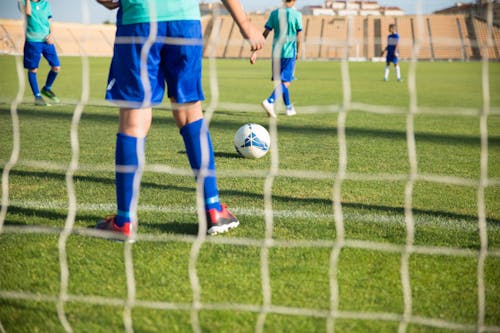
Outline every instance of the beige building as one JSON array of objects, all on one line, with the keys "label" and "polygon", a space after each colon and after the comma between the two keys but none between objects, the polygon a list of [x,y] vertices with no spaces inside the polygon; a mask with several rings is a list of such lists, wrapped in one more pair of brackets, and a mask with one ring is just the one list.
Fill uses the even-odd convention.
[{"label": "beige building", "polygon": [[[454,6],[440,10],[435,12],[435,14],[444,14],[448,15],[453,14],[460,14],[468,16],[473,17],[479,18],[485,21],[487,20],[488,12],[489,8],[491,8],[493,16],[493,22],[497,27],[500,26],[500,5],[499,1],[495,0],[491,1],[485,0],[479,0],[474,3],[457,2]],[[490,2],[490,4],[487,3]]]},{"label": "beige building", "polygon": [[[452,60],[467,61],[485,57],[496,61],[500,60],[500,27],[494,23],[491,27],[480,13],[487,7],[497,10],[499,3],[481,4],[463,4],[441,11],[437,14],[419,16],[413,15],[402,15],[399,8],[381,7],[377,1],[338,1],[328,0],[323,6],[315,7],[321,15],[310,13],[303,16],[303,30],[304,42],[301,55],[301,59],[315,59],[330,60],[347,58],[354,61],[365,60],[380,61],[380,53],[386,42],[388,24],[395,24],[401,37],[400,46],[400,59],[405,60],[415,57],[421,60]],[[60,56],[111,56],[113,47],[115,25],[87,25],[83,24],[55,22],[54,29],[57,36],[56,47]],[[220,58],[248,58],[249,48],[230,15],[222,13],[212,16],[214,3],[201,8],[207,11],[202,19],[202,28],[204,35],[204,56]],[[0,19],[0,53],[17,55],[23,53],[24,35],[23,21]],[[258,27],[264,27],[268,15],[249,14],[249,19]],[[270,57],[272,43],[266,43],[260,57]],[[358,13],[352,16],[344,16],[350,13]],[[413,46],[418,42],[418,51]]]},{"label": "beige building", "polygon": [[321,15],[332,16],[401,16],[406,14],[398,7],[383,7],[376,1],[357,1],[335,0],[327,0],[320,6],[307,6],[303,8],[302,12],[307,15],[312,15],[317,16]]}]

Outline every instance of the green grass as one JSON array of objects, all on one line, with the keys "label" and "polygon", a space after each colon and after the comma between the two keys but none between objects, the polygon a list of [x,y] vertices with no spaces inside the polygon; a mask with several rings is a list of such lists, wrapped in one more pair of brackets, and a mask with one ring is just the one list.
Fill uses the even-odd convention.
[{"label": "green grass", "polygon": [[[291,93],[299,114],[294,117],[278,117],[278,144],[270,154],[279,153],[280,174],[274,178],[272,190],[273,238],[283,245],[269,249],[269,273],[272,305],[286,309],[305,308],[319,316],[297,315],[270,311],[263,326],[266,332],[325,332],[331,304],[330,263],[333,243],[337,236],[332,200],[335,174],[339,165],[338,112],[302,113],[306,106],[342,105],[343,96],[340,63],[334,62],[299,62]],[[82,60],[76,58],[62,58],[62,71],[54,87],[64,104],[48,108],[34,107],[28,86],[18,111],[21,143],[19,162],[9,174],[9,204],[0,243],[0,323],[7,332],[62,332],[55,303],[60,291],[60,270],[57,233],[14,233],[12,227],[34,226],[62,228],[68,215],[65,170],[71,159],[70,126],[82,85]],[[244,160],[235,153],[232,142],[235,131],[246,121],[269,125],[265,113],[217,108],[210,123],[219,175],[221,197],[241,219],[241,227],[218,239],[228,239],[227,244],[212,242],[203,244],[196,266],[201,287],[201,300],[204,305],[238,304],[254,310],[213,308],[200,311],[200,326],[204,332],[254,332],[258,319],[258,309],[263,303],[260,242],[265,236],[264,199],[264,177],[238,177],[238,171],[270,170],[271,154],[259,160]],[[434,324],[409,323],[407,333],[453,332],[476,325],[478,316],[477,256],[481,243],[478,228],[477,187],[418,180],[413,187],[413,215],[415,223],[415,245],[441,249],[459,249],[461,256],[412,253],[409,259],[412,316],[435,320]],[[139,215],[139,236],[152,235],[154,241],[140,240],[132,246],[137,300],[179,306],[176,310],[137,305],[131,313],[135,332],[192,332],[189,307],[194,299],[189,277],[189,258],[194,237],[198,231],[193,177],[147,171],[143,176]],[[417,105],[435,109],[439,114],[417,114],[414,119],[419,174],[444,176],[477,181],[480,176],[480,125],[478,116],[446,115],[456,108],[482,108],[481,63],[418,63],[417,68]],[[335,322],[335,332],[396,332],[405,307],[401,275],[401,252],[354,247],[350,242],[340,251],[336,273],[338,283],[340,316]],[[118,112],[103,101],[109,59],[90,58],[90,104],[86,105],[79,124],[80,166],[73,177],[78,205],[74,230],[87,230],[105,215],[114,212],[114,145]],[[407,243],[404,207],[406,178],[387,180],[350,178],[342,182],[342,210],[346,240],[401,246]],[[405,114],[374,114],[351,108],[346,118],[347,175],[409,175]],[[126,301],[127,292],[123,244],[75,233],[68,239],[69,295]],[[497,181],[485,189],[485,197],[489,255],[485,260],[484,277],[486,291],[484,324],[499,331],[500,319],[500,118],[497,111],[488,117],[488,177]],[[220,102],[256,105],[254,110],[271,89],[269,62],[260,60],[253,68],[241,60],[217,60]],[[349,68],[353,102],[382,106],[404,108],[410,104],[407,83],[382,82],[383,63],[350,63]],[[188,170],[181,138],[166,105],[154,112],[153,125],[147,143],[147,163]],[[75,332],[123,332],[123,307],[106,303],[73,300],[65,303],[66,317]],[[14,57],[1,56],[0,109],[0,167],[3,171],[13,148],[10,107],[18,88]],[[500,108],[500,63],[489,64],[491,107]],[[351,318],[348,313],[388,314],[393,317]],[[8,292],[35,294],[41,298],[17,299],[6,296]],[[309,178],[308,172],[333,175],[329,178]],[[206,105],[210,102],[210,88],[205,74]],[[455,330],[439,327],[441,322],[460,325]],[[402,72],[406,80],[410,64],[402,63]],[[303,177],[291,177],[293,171],[303,171]],[[258,242],[236,245],[239,240]],[[33,162],[50,162],[46,167]],[[41,70],[40,81],[47,73]]]}]

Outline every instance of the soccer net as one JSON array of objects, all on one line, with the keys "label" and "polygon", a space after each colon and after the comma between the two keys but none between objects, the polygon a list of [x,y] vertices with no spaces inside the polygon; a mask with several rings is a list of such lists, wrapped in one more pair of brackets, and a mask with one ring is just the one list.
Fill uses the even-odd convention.
[{"label": "soccer net", "polygon": [[[283,168],[279,149],[281,134],[280,119],[269,118],[267,125],[271,138],[268,169],[235,170],[218,166],[217,174],[219,178],[257,179],[262,186],[263,208],[246,209],[243,205],[233,208],[244,228],[246,217],[259,217],[263,223],[263,237],[208,236],[202,194],[203,173],[199,174],[196,190],[196,214],[191,207],[161,207],[142,202],[138,195],[141,185],[137,182],[135,202],[139,217],[143,211],[156,213],[180,211],[196,215],[199,225],[196,234],[169,233],[161,234],[142,232],[140,221],[137,243],[113,244],[112,249],[123,248],[124,276],[127,292],[126,297],[109,297],[71,293],[72,266],[67,247],[72,237],[105,238],[109,236],[90,228],[80,227],[77,222],[79,212],[113,210],[114,204],[96,206],[79,199],[75,174],[79,172],[115,172],[109,165],[82,165],[79,156],[89,153],[81,145],[78,137],[86,106],[97,103],[106,108],[106,102],[91,100],[91,78],[93,74],[86,52],[80,55],[82,78],[80,100],[68,103],[73,109],[67,138],[71,147],[70,163],[60,163],[41,158],[37,160],[23,158],[23,133],[19,112],[25,102],[26,83],[21,54],[15,56],[18,85],[16,97],[10,101],[9,125],[1,123],[2,132],[10,133],[11,150],[0,158],[2,169],[2,193],[0,217],[0,247],[6,235],[56,235],[59,275],[58,290],[51,294],[42,294],[28,290],[13,290],[0,285],[0,301],[38,302],[56,305],[59,323],[66,332],[77,331],[67,309],[69,305],[78,304],[110,306],[124,310],[122,321],[126,332],[134,332],[134,311],[141,309],[189,313],[192,332],[202,332],[204,327],[201,312],[206,311],[222,311],[255,314],[254,332],[263,332],[276,315],[324,319],[326,332],[338,332],[340,323],[353,321],[372,322],[379,321],[394,323],[398,332],[409,332],[411,324],[446,331],[483,332],[500,332],[499,313],[487,315],[500,309],[497,294],[500,286],[487,277],[488,261],[499,263],[500,248],[489,244],[489,228],[499,229],[497,224],[489,222],[487,189],[500,187],[500,177],[489,177],[490,151],[489,119],[500,115],[499,106],[492,106],[489,50],[493,39],[493,1],[486,1],[486,44],[478,43],[474,46],[481,51],[481,103],[476,109],[461,106],[441,107],[419,105],[417,84],[420,53],[427,47],[425,31],[429,22],[422,13],[422,1],[415,1],[414,31],[421,32],[412,42],[401,41],[410,51],[407,61],[407,71],[400,89],[406,89],[408,95],[407,106],[401,107],[361,102],[355,98],[351,81],[352,60],[358,60],[363,44],[357,38],[355,16],[345,15],[345,37],[333,42],[311,38],[305,41],[304,54],[319,46],[339,55],[336,61],[340,64],[341,98],[334,103],[320,106],[303,104],[297,107],[298,117],[310,118],[319,115],[335,115],[336,125],[330,136],[337,142],[336,166],[327,170]],[[447,186],[463,187],[475,191],[477,246],[444,246],[416,243],[417,222],[415,215],[415,188],[422,182]],[[475,322],[440,317],[440,313],[425,315],[415,309],[414,284],[415,265],[411,260],[416,255],[475,261]],[[419,154],[415,120],[422,115],[471,118],[479,124],[479,174],[475,178],[419,172]],[[385,173],[352,172],[348,166],[351,157],[349,151],[349,115],[353,112],[362,112],[371,115],[384,115],[404,118],[408,173],[389,170]],[[397,287],[401,292],[401,312],[345,309],[343,301],[351,296],[343,292],[343,274],[346,267],[341,261],[346,250],[389,253],[399,256]],[[206,300],[199,272],[204,247],[211,244],[258,249],[261,302],[253,303],[221,302]],[[353,237],[345,218],[363,220],[363,211],[355,216],[346,212],[343,188],[350,182],[402,183],[403,242],[379,241]],[[328,308],[282,305],[274,301],[276,293],[272,286],[281,278],[273,273],[273,251],[304,248],[328,252],[327,289],[321,292],[328,294]],[[148,278],[141,276],[138,280],[134,247],[143,242],[154,244],[187,243],[190,248],[186,263],[192,295],[191,302],[179,302],[169,299],[161,301],[141,298],[137,292],[138,284]],[[280,177],[301,181],[330,181],[331,209],[327,214],[311,212],[290,206],[292,211],[276,209],[276,197],[283,195],[275,184]],[[68,202],[39,203],[12,197],[18,176],[12,175],[17,166],[33,170],[63,173]],[[206,48],[213,50],[206,55],[208,92],[210,97],[205,105],[205,117],[209,122],[222,110],[242,111],[250,114],[262,112],[258,104],[240,103],[221,99],[217,49],[228,42],[220,39],[221,25],[213,24],[210,36],[205,36]],[[334,236],[329,238],[276,237],[276,219],[293,219],[295,214],[312,223],[317,218],[329,220]],[[12,207],[20,207],[28,211],[67,211],[64,225],[30,224],[28,215],[25,224],[9,223],[9,215],[21,211]],[[193,175],[191,169],[146,161],[143,171],[145,175],[170,175],[190,179]],[[443,42],[462,49],[461,40],[440,37]],[[88,1],[81,1],[85,23],[89,22]],[[367,219],[382,222],[391,217],[372,215]],[[0,332],[9,332],[4,318],[0,324]],[[215,22],[220,13],[216,10],[212,14]],[[363,210],[363,197],[358,209]],[[152,29],[151,41],[156,38]]]}]

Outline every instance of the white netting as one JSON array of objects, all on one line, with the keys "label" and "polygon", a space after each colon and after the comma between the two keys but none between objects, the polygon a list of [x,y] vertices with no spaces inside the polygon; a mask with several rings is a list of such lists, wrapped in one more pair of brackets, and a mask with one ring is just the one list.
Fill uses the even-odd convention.
[{"label": "white netting", "polygon": [[[482,109],[464,108],[435,109],[419,106],[417,98],[417,64],[421,38],[416,36],[407,78],[409,95],[408,107],[383,106],[360,103],[352,100],[349,70],[348,47],[353,44],[353,20],[347,17],[348,36],[341,64],[343,99],[341,105],[309,106],[300,108],[300,114],[337,113],[338,168],[329,172],[302,170],[284,170],[279,168],[279,152],[275,149],[271,151],[269,170],[238,171],[238,177],[256,177],[264,179],[264,209],[246,211],[242,208],[238,209],[239,216],[252,215],[264,216],[265,232],[263,239],[222,237],[206,237],[206,221],[203,206],[201,175],[197,185],[197,201],[200,226],[198,235],[158,235],[139,233],[136,238],[140,242],[185,242],[191,244],[189,263],[189,277],[193,295],[191,304],[143,300],[136,298],[136,282],[134,274],[133,244],[125,243],[124,256],[127,287],[127,299],[95,296],[81,296],[68,293],[70,278],[66,248],[69,236],[73,234],[97,237],[106,237],[95,230],[74,227],[77,210],[94,211],[114,210],[114,205],[91,205],[77,202],[73,178],[76,171],[112,171],[104,166],[79,164],[79,148],[78,129],[84,106],[89,103],[89,65],[87,55],[81,54],[83,76],[81,99],[76,103],[71,126],[72,159],[68,166],[50,161],[19,160],[21,150],[18,109],[24,95],[25,81],[20,56],[15,57],[20,87],[17,96],[11,105],[12,133],[13,148],[9,160],[3,165],[2,182],[2,205],[0,213],[0,233],[32,234],[54,234],[59,236],[60,290],[59,295],[49,295],[0,289],[0,299],[23,300],[47,302],[56,304],[60,323],[66,332],[73,332],[72,327],[66,316],[65,303],[72,302],[123,307],[123,320],[126,332],[133,332],[132,312],[134,308],[190,311],[193,332],[202,332],[199,316],[200,310],[219,310],[251,312],[258,314],[254,332],[263,332],[268,314],[296,315],[323,318],[327,321],[326,332],[334,332],[337,319],[353,319],[391,321],[399,323],[399,332],[406,332],[410,323],[452,330],[476,332],[500,332],[500,326],[485,326],[485,262],[488,257],[500,257],[500,249],[489,249],[486,219],[485,188],[500,185],[500,179],[488,178],[488,116],[500,114],[500,109],[490,107],[489,60],[485,51],[482,61]],[[412,254],[477,258],[477,323],[472,325],[434,318],[419,317],[413,314],[412,282],[409,259]],[[414,185],[418,181],[470,187],[477,191],[477,211],[480,246],[479,250],[415,245],[415,222],[413,214]],[[481,144],[479,180],[435,174],[422,174],[418,172],[414,120],[420,114],[479,117]],[[338,262],[342,251],[351,248],[401,254],[400,274],[405,308],[402,313],[360,312],[342,311],[339,306]],[[345,213],[342,204],[342,187],[345,180],[364,181],[404,181],[404,221],[407,241],[403,245],[350,239],[345,235]],[[353,109],[376,114],[406,115],[406,140],[410,170],[408,174],[366,174],[347,172],[348,159],[346,129],[347,114]],[[262,288],[262,304],[207,303],[202,301],[202,288],[196,267],[203,244],[220,244],[260,248],[260,268]],[[326,310],[273,305],[270,268],[270,250],[274,248],[294,248],[298,247],[323,248],[331,250],[329,263],[330,308]],[[277,176],[326,180],[333,182],[332,213],[328,215],[299,211],[293,213],[303,217],[331,219],[335,224],[336,238],[331,240],[277,240],[273,238],[274,218],[288,216],[289,212],[273,209],[273,185]],[[13,166],[24,166],[37,169],[62,171],[66,173],[68,200],[67,204],[26,201],[9,201],[9,176]],[[53,209],[68,208],[66,224],[61,228],[39,226],[33,227],[4,225],[11,204],[24,207]],[[216,110],[239,110],[245,112],[261,112],[258,106],[220,102],[219,97],[216,62],[213,55],[209,60],[210,103],[206,110],[206,118],[209,122]],[[187,176],[191,176],[191,170],[174,168],[166,165],[146,164],[143,172]],[[277,147],[279,136],[277,121],[270,117],[269,126],[272,147]],[[139,205],[136,210],[161,212],[166,209],[153,206]],[[233,176],[234,170],[218,170],[218,177]],[[88,23],[88,3],[82,0],[82,10]],[[492,6],[489,6],[488,25],[492,25]],[[215,37],[207,41],[215,46],[218,42]],[[415,23],[422,27],[425,23],[422,18]],[[170,208],[166,212],[175,212],[177,208]],[[0,332],[5,330],[0,322]],[[421,1],[416,1],[417,9]],[[211,38],[219,34],[212,33]]]}]

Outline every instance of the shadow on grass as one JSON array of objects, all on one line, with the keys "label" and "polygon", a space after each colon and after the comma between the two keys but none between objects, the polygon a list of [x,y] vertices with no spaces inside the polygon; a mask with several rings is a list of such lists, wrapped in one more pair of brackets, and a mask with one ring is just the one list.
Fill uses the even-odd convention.
[{"label": "shadow on grass", "polygon": [[[219,152],[215,151],[213,155],[217,158],[238,159],[242,159],[245,157],[243,157],[237,153]],[[182,155],[186,155],[186,151],[184,150],[180,150],[182,151],[178,151],[178,154]]]},{"label": "shadow on grass", "polygon": [[[430,216],[435,218],[453,220],[464,220],[474,222],[478,222],[478,217],[474,215],[461,214],[443,211],[427,209],[422,209],[414,208],[412,211],[415,216],[420,215]],[[404,207],[394,207],[379,205],[355,203],[342,203],[342,206],[348,208],[364,210],[368,210],[378,212],[382,215],[388,213],[392,215],[397,215],[404,216]],[[487,224],[496,227],[500,227],[500,220],[491,218],[487,218]]]},{"label": "shadow on grass", "polygon": [[[5,225],[12,225],[25,226],[33,224],[16,221],[9,217],[11,215],[19,216],[25,220],[28,218],[41,218],[51,220],[50,226],[62,228],[67,217],[66,213],[47,209],[26,208],[15,206],[9,206]],[[160,234],[165,233],[187,235],[196,235],[198,231],[197,215],[192,213],[193,222],[174,221],[162,222],[153,222],[145,221],[140,225],[140,229],[150,230]],[[393,207],[381,205],[370,205],[358,203],[343,203],[344,209],[365,210],[369,210],[375,215],[379,214],[382,216],[404,216],[404,209],[400,207]],[[478,220],[476,216],[434,210],[414,209],[413,212],[415,216],[422,215],[437,219],[460,220],[470,221],[472,224]],[[91,214],[77,214],[75,227],[85,227],[90,229],[94,228],[97,221],[103,217]],[[489,227],[500,228],[500,220],[491,218],[486,221]],[[321,202],[331,204],[328,200],[316,199],[300,199],[301,202],[308,201],[309,203],[314,202]],[[283,200],[283,197],[272,197],[276,200]]]},{"label": "shadow on grass", "polygon": [[[6,224],[15,225],[29,225],[28,223],[24,223],[13,221],[8,215],[14,215],[23,216],[25,220],[34,219],[44,219],[49,220],[52,222],[50,226],[59,227],[63,226],[68,216],[66,211],[62,209],[36,208],[28,208],[12,205],[8,206],[7,215],[5,222]],[[77,221],[94,221],[94,224],[98,217],[95,215],[88,214],[88,215],[77,214],[76,218],[77,224],[81,224]]]},{"label": "shadow on grass", "polygon": [[[479,133],[477,136],[467,135],[457,135],[442,133],[425,133],[415,132],[416,140],[431,143],[441,143],[467,145],[480,145],[480,140]],[[370,138],[377,138],[397,140],[405,142],[407,138],[406,131],[391,130],[383,129],[354,127],[346,126],[346,136]],[[331,134],[337,135],[337,127],[325,121],[324,126],[304,126],[301,124],[279,124],[278,131],[282,133],[292,134],[301,133],[301,135]],[[65,119],[71,121],[73,114],[73,110],[59,110],[55,109],[47,110],[40,110],[26,107],[23,105],[18,109],[22,122],[22,117],[33,118],[37,119],[43,117],[44,121],[51,118]],[[117,113],[113,112],[101,113],[89,113],[83,112],[81,122],[93,122],[101,124],[105,122],[109,122],[111,126],[115,126],[118,120]],[[226,130],[233,128],[236,130],[241,125],[241,121],[237,119],[221,119],[213,118],[210,123],[210,129],[213,130],[219,129]],[[154,116],[153,122],[161,126],[175,126],[172,120],[172,124],[166,124],[164,119],[171,120],[171,117],[161,116]],[[500,137],[496,136],[490,135],[487,142],[491,146],[500,146]],[[0,112],[6,112],[10,113],[10,106],[0,107]],[[231,153],[230,158],[235,157]]]},{"label": "shadow on grass", "polygon": [[[198,231],[198,223],[180,222],[175,221],[171,222],[160,223],[162,222],[147,223],[144,227],[146,229],[153,229],[161,233],[166,233],[184,235],[197,235]],[[194,214],[192,218],[195,218]]]},{"label": "shadow on grass", "polygon": [[[51,226],[62,227],[67,217],[66,209],[59,208],[39,208],[21,207],[13,205],[8,207],[8,213],[5,223],[13,225],[28,225],[30,219],[44,219],[52,221]],[[196,214],[193,214],[193,222],[171,221],[164,223],[159,222],[145,223],[145,228],[150,228],[162,233],[187,234],[197,234],[198,227]],[[404,208],[384,205],[368,204],[353,202],[342,202],[343,208],[348,209],[369,211],[374,215],[395,215],[404,216]],[[415,208],[412,212],[416,215],[428,216],[432,218],[451,220],[465,220],[473,223],[478,220],[477,215],[469,214],[462,214],[433,209],[423,209]],[[278,203],[293,203],[297,205],[319,205],[323,207],[332,207],[332,199],[316,198],[296,198],[291,195],[273,195],[273,202]],[[63,173],[39,171],[14,170],[10,174],[20,177],[40,178],[45,179],[49,178],[63,182],[66,180]],[[164,191],[180,191],[194,195],[195,185],[193,181],[193,186],[165,185],[152,182],[143,182],[141,187],[157,189]],[[263,193],[258,193],[231,189],[233,190],[221,190],[221,196],[237,196],[254,200],[263,200]],[[76,214],[77,226],[85,226],[93,228],[96,222],[103,217],[97,214]],[[75,180],[82,182],[99,183],[114,186],[114,177],[75,176]],[[487,225],[493,227],[500,227],[500,219],[487,218]]]},{"label": "shadow on grass", "polygon": [[[67,215],[66,213],[48,209],[28,208],[13,206],[9,206],[7,216],[5,221],[5,225],[8,226],[31,227],[38,226],[58,228],[63,228]],[[150,229],[160,233],[182,234],[189,235],[196,235],[198,232],[198,224],[196,223],[171,221],[163,223],[159,222],[152,223],[146,222],[141,225],[139,221],[139,229]],[[103,218],[102,216],[87,214],[77,214],[76,219],[75,228],[81,228],[94,229],[97,222]],[[40,219],[49,220],[50,224],[39,225],[39,223],[35,224],[29,223],[29,221],[35,219]],[[10,218],[10,216],[17,216],[26,221],[26,223]],[[196,217],[193,213],[193,221]]]},{"label": "shadow on grass", "polygon": [[[22,177],[43,178],[51,178],[52,180],[65,182],[66,176],[63,172],[59,173],[55,172],[40,171],[36,171],[18,170],[15,169],[10,172],[10,175],[18,176]],[[189,192],[193,192],[195,187],[194,180],[193,183],[193,187],[186,187],[171,185],[165,185],[152,182],[142,181],[141,183],[141,187],[145,188],[167,190],[173,190]],[[96,183],[107,185],[115,185],[114,173],[111,177],[105,177],[87,176],[77,175],[73,177],[74,180],[79,182]]]}]

